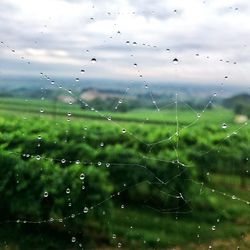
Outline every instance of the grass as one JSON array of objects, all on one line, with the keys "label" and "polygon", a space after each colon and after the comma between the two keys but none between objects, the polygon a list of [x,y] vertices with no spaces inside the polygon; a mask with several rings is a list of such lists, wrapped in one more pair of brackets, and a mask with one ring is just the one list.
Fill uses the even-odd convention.
[{"label": "grass", "polygon": [[[118,239],[131,249],[137,249],[144,245],[145,249],[152,248],[164,249],[177,246],[183,249],[199,249],[200,244],[208,245],[218,239],[225,241],[228,239],[234,239],[236,242],[242,240],[242,237],[250,233],[250,206],[244,202],[236,200],[232,201],[230,194],[234,194],[243,199],[249,199],[249,192],[247,188],[245,189],[240,188],[238,180],[238,176],[227,176],[225,179],[223,175],[216,175],[210,177],[216,182],[211,181],[208,186],[216,187],[216,192],[212,193],[210,189],[205,190],[201,196],[209,194],[210,198],[216,200],[216,209],[210,211],[205,209],[195,209],[189,214],[167,214],[151,210],[141,205],[142,208],[126,206],[123,209],[117,208],[113,218],[113,226],[112,231],[117,235]],[[229,191],[222,188],[232,182],[237,180],[235,184],[231,186],[230,193],[226,196],[219,192]],[[112,243],[115,244],[117,240]],[[247,186],[249,187],[250,181]]]},{"label": "grass", "polygon": [[[66,117],[69,112],[71,113],[73,117],[77,118],[100,119],[105,120],[105,117],[112,117],[112,120],[116,121],[127,122],[137,122],[144,123],[161,124],[170,125],[176,124],[176,111],[174,108],[170,109],[165,109],[160,111],[147,109],[136,109],[125,113],[117,112],[98,112],[80,108],[79,104],[73,104],[71,105],[58,102],[56,103],[51,100],[47,100],[31,99],[27,100],[18,98],[0,98],[0,110],[14,111],[19,112],[25,112],[43,115],[62,116]],[[197,114],[200,113],[202,117],[198,120],[203,123],[207,123],[209,121],[213,121],[213,123],[220,124],[224,122],[231,124],[233,120],[233,112],[225,109],[221,107],[218,107],[211,110],[207,110],[203,113],[202,111],[196,111],[188,109],[182,110],[178,110],[178,122],[182,125],[187,125],[197,120]],[[41,108],[44,111],[41,114]]]},{"label": "grass", "polygon": [[[207,249],[210,244],[214,244],[219,239],[224,242],[232,239],[232,245],[239,243],[244,247],[243,240],[243,236],[250,233],[250,206],[241,200],[249,200],[250,179],[247,180],[247,187],[243,189],[240,185],[240,177],[233,175],[229,175],[211,174],[207,185],[209,188],[204,190],[198,197],[188,197],[191,199],[209,197],[210,201],[214,205],[214,209],[208,209],[205,207],[195,208],[188,214],[169,214],[158,212],[146,207],[142,204],[136,207],[124,204],[124,209],[116,201],[114,212],[107,220],[112,232],[116,236],[115,240],[110,234],[110,240],[112,244],[113,248],[117,248],[118,243],[122,243],[123,249],[146,249],[151,248],[163,249],[177,247],[187,250],[196,249]],[[0,249],[5,249],[6,245],[4,241],[8,242],[9,249],[16,249],[17,245],[21,249],[64,249],[79,249],[70,242],[71,237],[70,230],[68,234],[64,235],[58,234],[47,225],[42,226],[40,225],[31,226],[12,224],[2,224],[0,231]],[[50,119],[57,119],[58,122],[66,120],[68,111],[72,113],[72,120],[77,119],[93,123],[99,123],[98,119],[102,119],[102,123],[108,121],[95,112],[91,111],[81,110],[78,105],[57,104],[56,109],[56,115],[53,102],[49,101],[31,100],[27,102],[23,99],[5,98],[1,98],[0,105],[0,112],[12,120],[12,114],[26,116]],[[141,109],[131,111],[127,113],[119,113],[115,112],[111,113],[112,121],[119,122],[119,126],[125,126],[129,123],[135,123],[137,129],[140,129],[138,125],[143,126],[146,118],[153,124],[165,125],[174,130],[176,125],[176,113],[175,109],[158,111]],[[212,123],[219,126],[223,122],[230,124],[229,131],[234,129],[237,125],[233,125],[233,112],[219,107],[214,109],[205,111],[202,115],[201,119],[197,122],[198,126],[201,124]],[[178,110],[178,120],[182,126],[189,124],[197,119],[197,114],[190,110]],[[103,250],[108,244],[104,242],[95,243],[101,246]],[[228,245],[224,247],[222,245],[215,249],[228,249]],[[110,112],[103,112],[104,116],[109,116]],[[233,195],[240,199],[232,199]],[[211,189],[215,189],[217,191],[212,193]],[[40,108],[44,109],[43,113],[40,112]],[[215,224],[215,230],[211,229]],[[247,245],[245,249],[249,249]]]},{"label": "grass", "polygon": [[[106,219],[111,229],[110,242],[111,246],[107,247],[107,242],[94,242],[93,249],[116,249],[120,242],[123,249],[183,249],[187,250],[202,249],[208,249],[209,245],[217,246],[216,249],[235,249],[239,244],[243,250],[249,249],[250,244],[247,240],[250,230],[250,206],[239,201],[232,201],[229,196],[225,196],[216,192],[212,194],[217,203],[216,204],[217,209],[209,211],[205,209],[195,209],[188,214],[168,214],[155,211],[146,207],[143,205],[135,207],[125,204],[123,209],[117,200],[112,215]],[[63,235],[46,224],[41,225],[9,224],[1,224],[0,233],[0,238],[8,242],[9,249],[28,249],[78,249],[78,244],[71,244],[71,234],[70,230]],[[225,176],[216,174],[211,176],[211,180],[209,185],[216,186],[217,190],[223,189],[223,186],[232,183],[230,193],[236,193],[242,197],[249,197],[248,189],[244,189],[240,188],[237,176]],[[208,189],[200,195],[211,195],[211,190]],[[78,242],[84,242],[84,236],[77,236]],[[1,239],[0,249],[5,249]]]}]

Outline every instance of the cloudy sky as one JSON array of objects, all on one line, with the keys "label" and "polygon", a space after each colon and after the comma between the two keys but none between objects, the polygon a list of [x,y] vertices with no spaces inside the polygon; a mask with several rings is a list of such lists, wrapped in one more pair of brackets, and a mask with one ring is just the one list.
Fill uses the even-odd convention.
[{"label": "cloudy sky", "polygon": [[[226,80],[228,84],[244,84],[249,87],[250,51],[249,47],[250,37],[250,0],[160,0],[50,0],[0,0],[0,77],[13,76],[19,77],[26,76],[39,76],[40,72],[43,72],[51,77],[78,77],[82,80],[91,78],[124,80],[133,81],[144,81],[150,83],[159,82],[209,84],[218,84]],[[96,59],[96,63],[91,62],[92,57]],[[79,72],[85,70],[84,75]],[[174,64],[175,57],[178,61]]]}]

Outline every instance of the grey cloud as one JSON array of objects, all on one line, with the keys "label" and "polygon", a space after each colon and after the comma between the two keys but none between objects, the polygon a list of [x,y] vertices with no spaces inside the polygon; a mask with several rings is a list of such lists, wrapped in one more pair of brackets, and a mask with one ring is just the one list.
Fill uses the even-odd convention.
[{"label": "grey cloud", "polygon": [[[182,13],[186,14],[185,9],[178,9],[176,14],[167,1],[133,0],[127,1],[134,10],[135,14],[131,13],[126,14],[117,12],[124,10],[118,8],[121,1],[110,1],[117,5],[117,11],[110,14],[106,13],[110,10],[109,1],[102,0],[88,1],[90,9],[92,4],[96,7],[88,12],[84,13],[77,19],[71,22],[57,23],[44,29],[44,23],[32,23],[33,17],[29,19],[24,18],[20,21],[15,19],[15,13],[19,11],[18,6],[21,4],[16,0],[17,4],[12,6],[5,1],[0,3],[0,11],[5,13],[0,18],[0,27],[1,39],[14,48],[13,49],[25,51],[28,48],[46,50],[48,54],[53,56],[53,51],[58,50],[66,51],[71,59],[84,59],[88,60],[93,56],[100,56],[100,61],[110,62],[104,65],[107,73],[111,78],[115,67],[118,72],[119,68],[127,65],[133,69],[133,61],[141,65],[145,66],[145,71],[150,71],[151,67],[161,74],[162,65],[170,65],[172,56],[178,56],[183,59],[183,65],[188,55],[194,56],[194,53],[199,53],[205,55],[212,55],[217,54],[224,58],[235,58],[245,64],[250,63],[250,56],[246,53],[241,53],[244,44],[249,43],[250,39],[248,30],[244,27],[237,27],[226,21],[229,18],[221,19],[223,10],[225,14],[231,15],[233,11],[227,9],[227,7],[214,10],[214,16],[212,20],[208,15],[205,23],[199,22],[202,18],[190,24],[190,26],[180,25],[175,29],[166,29],[166,32],[163,27],[168,25],[169,20],[172,26],[179,22],[185,22]],[[78,66],[64,64],[56,65],[52,64],[51,69],[56,74],[65,73],[67,68],[71,74]],[[6,70],[11,67],[13,71],[20,72],[25,70],[26,66],[21,66],[14,60],[20,60],[15,57],[11,60],[3,58],[2,65],[6,60],[8,67],[2,67]],[[117,30],[119,30],[119,25],[115,26],[113,25],[124,19],[128,17],[128,21],[135,19],[134,27],[127,26],[126,23],[122,23],[125,30],[121,30],[121,35],[117,35]],[[238,12],[234,12],[234,15],[241,15],[249,12],[248,3],[241,1]],[[36,62],[35,66],[40,69],[50,69],[50,63]],[[61,0],[73,5],[80,4],[87,1],[76,0],[72,1],[68,0]],[[191,70],[196,70],[198,66],[194,63],[190,63],[186,66]],[[138,27],[143,27],[143,32],[136,28],[137,16],[145,18],[140,18]],[[136,46],[126,45],[126,40],[138,42]],[[26,74],[30,74],[36,68],[30,66]],[[99,71],[98,64],[92,70],[94,76],[94,71]],[[101,27],[103,20],[108,26]],[[74,18],[74,15],[67,13],[67,16]],[[170,49],[170,55],[164,50]],[[160,79],[163,75],[155,76]],[[92,26],[95,22],[100,24]],[[91,20],[92,15],[95,20]],[[112,21],[107,24],[107,20]],[[108,36],[113,36],[112,40]],[[86,53],[87,48],[90,52]],[[189,58],[192,62],[193,57]],[[134,53],[134,57],[130,56]],[[205,66],[200,65],[201,68]]]},{"label": "grey cloud", "polygon": [[154,18],[162,20],[164,20],[178,16],[181,14],[181,10],[172,9],[168,7],[167,1],[161,1],[143,0],[139,0],[133,1],[135,0],[129,0],[129,2],[135,9],[135,11],[137,15],[141,15],[147,18]]}]

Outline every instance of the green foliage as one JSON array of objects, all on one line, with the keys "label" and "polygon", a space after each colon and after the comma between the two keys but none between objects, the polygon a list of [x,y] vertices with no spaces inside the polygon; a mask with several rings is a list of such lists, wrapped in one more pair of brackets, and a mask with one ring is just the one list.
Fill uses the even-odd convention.
[{"label": "green foliage", "polygon": [[[226,129],[221,128],[220,120],[216,118],[213,123],[208,124],[205,116],[198,126],[192,126],[187,129],[181,125],[178,137],[176,133],[176,126],[156,125],[144,125],[140,127],[136,124],[130,123],[119,123],[78,120],[69,122],[62,120],[56,121],[45,116],[39,117],[30,116],[26,119],[17,118],[13,119],[6,115],[0,121],[0,191],[1,201],[0,206],[1,220],[15,220],[19,219],[37,221],[66,218],[71,231],[77,233],[99,232],[101,236],[107,239],[110,225],[105,222],[103,212],[112,214],[117,203],[121,202],[129,206],[141,205],[155,209],[161,212],[176,214],[176,212],[186,213],[193,209],[199,209],[213,212],[218,211],[220,203],[217,197],[209,192],[202,196],[204,185],[210,185],[209,173],[236,174],[243,179],[247,176],[250,139],[249,128],[243,128],[236,134],[237,126],[231,125]],[[192,121],[190,114],[184,114],[183,120]],[[89,207],[88,217],[84,217],[83,208]],[[222,211],[226,216],[231,217],[230,211]],[[79,180],[82,173],[86,176],[84,180]],[[118,194],[115,198],[111,200],[111,194]],[[66,194],[66,188],[70,188],[70,194]],[[142,113],[137,113],[137,118],[142,117]],[[122,132],[122,127],[126,128],[126,133]],[[48,197],[44,197],[44,192],[48,192]],[[131,116],[136,119],[136,112]],[[69,197],[72,204],[69,208]]]},{"label": "green foliage", "polygon": [[[99,218],[99,229],[105,226],[102,219],[102,211],[100,207],[91,211],[91,207],[93,207],[108,197],[112,191],[112,187],[107,181],[107,173],[102,170],[98,170],[92,166],[86,166],[78,164],[73,164],[67,168],[62,168],[58,165],[46,160],[42,160],[32,159],[28,161],[24,161],[16,156],[1,152],[0,161],[0,190],[1,202],[0,206],[1,214],[1,220],[5,219],[38,221],[51,220],[58,220],[62,218],[73,216],[75,212],[83,214],[73,219],[70,223],[73,231],[78,231],[83,227],[88,228],[88,221],[86,222],[83,211],[84,207],[88,208],[95,218]],[[102,208],[110,209],[110,202],[106,202]],[[84,180],[79,179],[81,174],[84,174]],[[71,193],[67,194],[66,191],[69,187]],[[49,193],[47,197],[43,196],[45,192]],[[67,206],[70,198],[71,207]]]}]

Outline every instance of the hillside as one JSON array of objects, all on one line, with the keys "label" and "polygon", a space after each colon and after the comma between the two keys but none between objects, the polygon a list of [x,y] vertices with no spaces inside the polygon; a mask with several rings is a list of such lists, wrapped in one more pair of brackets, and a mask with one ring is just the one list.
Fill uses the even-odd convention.
[{"label": "hillside", "polygon": [[241,93],[243,94],[236,95],[230,98],[225,99],[223,103],[225,107],[233,109],[236,114],[243,114],[248,116],[249,118],[250,114],[250,95],[246,93]]}]

